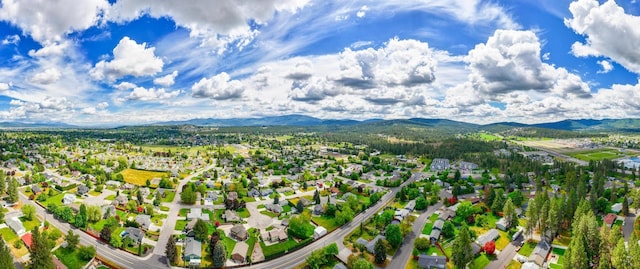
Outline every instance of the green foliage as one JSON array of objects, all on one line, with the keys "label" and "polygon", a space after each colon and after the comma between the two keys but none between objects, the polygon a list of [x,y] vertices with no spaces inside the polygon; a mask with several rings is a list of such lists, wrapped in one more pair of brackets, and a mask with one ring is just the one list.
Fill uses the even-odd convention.
[{"label": "green foliage", "polygon": [[214,245],[213,249],[212,254],[213,252],[212,258],[213,262],[212,264],[213,268],[222,268],[224,265],[226,261],[226,250],[223,241],[219,241]]},{"label": "green foliage", "polygon": [[372,269],[375,267],[370,262],[362,258],[360,258],[353,263],[352,269]]},{"label": "green foliage", "polygon": [[422,196],[421,196],[416,199],[415,209],[418,210],[423,210],[427,208],[428,206],[428,201]]},{"label": "green foliage", "polygon": [[430,248],[431,246],[431,244],[430,239],[422,237],[420,237],[415,239],[414,244],[415,248],[421,251],[424,251]]},{"label": "green foliage", "polygon": [[195,224],[193,229],[194,233],[194,238],[197,240],[201,241],[205,241],[208,237],[208,226],[204,220],[198,219]]},{"label": "green foliage", "polygon": [[18,189],[17,191],[18,184],[16,179],[14,178],[12,178],[9,183],[7,190],[7,194],[8,196],[7,201],[10,203],[16,203],[18,200]]},{"label": "green foliage", "polygon": [[78,255],[82,260],[86,260],[87,261],[92,259],[96,254],[96,250],[94,246],[80,246],[80,248],[78,250]]},{"label": "green foliage", "polygon": [[87,207],[87,220],[90,222],[94,223],[100,221],[102,218],[102,210],[99,206],[95,205],[91,205]]},{"label": "green foliage", "polygon": [[311,225],[309,217],[305,214],[301,214],[291,218],[289,224],[289,230],[290,235],[300,239],[305,239],[311,237],[313,234],[314,229],[313,225]]},{"label": "green foliage", "polygon": [[455,234],[455,228],[454,224],[450,221],[449,222],[448,220],[444,222],[441,232],[444,238],[452,238]]},{"label": "green foliage", "polygon": [[74,234],[72,230],[70,229],[69,228],[67,235],[65,236],[65,240],[67,243],[67,248],[71,249],[75,249],[79,242],[79,235]]},{"label": "green foliage", "polygon": [[166,256],[169,263],[173,263],[176,259],[177,255],[176,242],[174,237],[172,236],[171,236],[168,241],[166,246],[165,253]]},{"label": "green foliage", "polygon": [[31,258],[30,268],[45,269],[54,269],[55,267],[52,261],[51,256],[51,250],[49,244],[48,239],[40,233],[38,227],[35,227],[32,231]]},{"label": "green foliage", "polygon": [[5,268],[10,269],[15,268],[13,261],[13,257],[10,251],[5,242],[1,237],[0,239],[0,268]]},{"label": "green foliage", "polygon": [[184,188],[180,195],[182,203],[189,204],[195,204],[197,198],[197,194],[190,185],[191,184],[187,184]]},{"label": "green foliage", "polygon": [[21,209],[22,212],[27,220],[33,220],[35,216],[36,212],[36,210],[34,206],[30,204],[24,204]]},{"label": "green foliage", "polygon": [[456,268],[465,268],[466,264],[473,260],[473,255],[471,245],[472,241],[469,230],[468,226],[464,223],[460,228],[460,229],[458,234],[454,240],[453,245],[453,252],[451,256],[451,260]]},{"label": "green foliage", "polygon": [[78,213],[75,217],[75,221],[74,225],[77,227],[84,228],[86,227],[88,218],[87,215],[87,209],[85,205],[86,204],[81,204],[80,209]]},{"label": "green foliage", "polygon": [[395,224],[392,224],[387,226],[385,233],[386,238],[391,246],[393,247],[391,248],[397,248],[402,242],[403,237],[402,236],[399,225]]},{"label": "green foliage", "polygon": [[387,248],[382,239],[375,242],[374,251],[374,259],[375,263],[379,264],[383,264],[386,260]]}]

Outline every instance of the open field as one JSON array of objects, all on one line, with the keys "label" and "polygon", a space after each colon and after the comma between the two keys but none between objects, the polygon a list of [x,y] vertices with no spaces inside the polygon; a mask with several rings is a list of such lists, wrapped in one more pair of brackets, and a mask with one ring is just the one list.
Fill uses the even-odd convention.
[{"label": "open field", "polygon": [[121,172],[124,178],[125,182],[140,186],[145,186],[147,180],[151,180],[155,178],[160,178],[168,174],[165,172],[160,172],[143,170],[133,169],[128,168]]},{"label": "open field", "polygon": [[566,153],[566,155],[582,160],[587,161],[593,160],[597,161],[605,159],[613,159],[625,157],[626,155],[614,149],[603,148],[601,149],[597,149],[581,151],[578,151]]}]

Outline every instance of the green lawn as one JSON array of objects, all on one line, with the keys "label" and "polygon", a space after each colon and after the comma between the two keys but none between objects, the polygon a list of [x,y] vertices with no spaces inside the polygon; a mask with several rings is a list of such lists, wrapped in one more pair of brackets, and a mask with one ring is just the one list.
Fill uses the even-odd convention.
[{"label": "green lawn", "polygon": [[61,206],[62,204],[62,200],[64,196],[64,193],[58,193],[57,195],[51,196],[43,202],[40,202],[45,206],[43,207],[47,207],[50,204],[54,204],[58,206]]},{"label": "green lawn", "polygon": [[225,247],[227,251],[227,257],[231,257],[234,248],[237,242],[229,237],[223,235],[220,237],[224,237],[222,239],[224,243]]},{"label": "green lawn", "polygon": [[253,234],[255,233],[255,228],[251,228],[248,230],[249,236],[249,237],[247,241],[246,242],[249,247],[248,246],[248,250],[246,256],[249,257],[251,256],[255,245],[255,242],[258,240],[257,235]]},{"label": "green lawn", "polygon": [[[519,269],[521,268],[522,264],[514,260],[512,260],[509,264],[506,269]],[[561,269],[560,267],[559,269]]]},{"label": "green lawn", "polygon": [[430,235],[431,232],[433,227],[433,223],[426,223],[422,231],[422,234],[429,235]]},{"label": "green lawn", "polygon": [[330,232],[338,228],[339,226],[335,221],[335,217],[321,216],[319,217],[312,217],[312,220],[321,226],[327,229],[328,232]]},{"label": "green lawn", "polygon": [[55,255],[60,259],[62,263],[66,265],[69,269],[79,269],[84,268],[84,266],[89,262],[83,260],[78,256],[78,252],[77,249],[72,250],[70,249],[60,247],[52,253]]},{"label": "green lawn", "polygon": [[483,253],[475,258],[468,266],[469,269],[482,269],[486,267],[490,262],[490,257]]},{"label": "green lawn", "polygon": [[188,208],[181,208],[179,211],[179,216],[184,217],[188,216],[187,215],[190,211],[190,209]]},{"label": "green lawn", "polygon": [[[266,259],[268,259],[274,256],[293,248],[299,244],[294,240],[290,238],[289,239],[289,240],[284,242],[268,246],[265,245],[262,241],[260,242],[263,253]],[[301,242],[301,243],[312,240],[313,239],[307,239],[302,241]]]},{"label": "green lawn", "polygon": [[497,250],[503,250],[510,242],[510,238],[507,233],[503,231],[499,231],[500,237],[495,241]]},{"label": "green lawn", "polygon": [[36,218],[33,218],[35,219],[29,221],[24,218],[26,217],[20,217],[20,221],[21,220],[26,231],[31,231],[34,227],[38,227],[40,225],[40,221]]},{"label": "green lawn", "polygon": [[105,198],[105,200],[109,200],[111,201],[115,200],[116,196],[115,193],[114,195],[110,195]]},{"label": "green lawn", "polygon": [[121,172],[121,173],[124,178],[125,182],[140,186],[145,186],[147,180],[151,180],[155,178],[160,178],[169,174],[166,172],[159,172],[143,170],[133,169],[128,168]]},{"label": "green lawn", "polygon": [[0,229],[0,234],[2,237],[6,242],[10,242],[19,237],[9,228],[8,227]]},{"label": "green lawn", "polygon": [[534,241],[527,241],[521,248],[518,252],[520,254],[527,257],[530,256],[536,246],[538,242]]},{"label": "green lawn", "polygon": [[435,214],[433,214],[429,217],[429,221],[433,223],[437,220],[439,215],[434,213]]},{"label": "green lawn", "polygon": [[89,226],[95,231],[100,232],[103,228],[107,222],[105,219],[104,219],[94,223],[90,223]]},{"label": "green lawn", "polygon": [[613,159],[618,158],[626,156],[614,149],[595,149],[593,150],[581,151],[569,153],[567,155],[581,160],[588,161],[592,160],[597,161],[605,159]]},{"label": "green lawn", "polygon": [[163,202],[172,202],[174,200],[176,193],[175,191],[165,191],[166,196],[160,200]]},{"label": "green lawn", "polygon": [[266,210],[262,211],[260,211],[261,214],[274,218],[278,216],[278,215],[270,211]]},{"label": "green lawn", "polygon": [[245,218],[249,218],[250,216],[250,212],[245,208],[241,208],[243,209],[239,209],[237,212],[240,217],[244,219]]},{"label": "green lawn", "polygon": [[565,249],[555,248],[553,248],[552,251],[552,255],[556,255],[558,258],[557,263],[554,263],[550,265],[555,265],[557,264],[558,268],[561,268],[563,264],[565,251],[566,251]]},{"label": "green lawn", "polygon": [[183,220],[178,220],[176,221],[175,230],[179,231],[183,231],[186,226],[187,225],[189,221]]}]

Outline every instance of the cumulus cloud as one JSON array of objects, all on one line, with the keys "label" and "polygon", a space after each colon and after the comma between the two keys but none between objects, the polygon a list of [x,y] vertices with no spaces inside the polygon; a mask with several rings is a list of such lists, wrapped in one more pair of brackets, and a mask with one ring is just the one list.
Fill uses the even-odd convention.
[{"label": "cumulus cloud", "polygon": [[10,86],[10,84],[6,83],[0,83],[0,92],[9,90]]},{"label": "cumulus cloud", "polygon": [[314,78],[310,80],[292,82],[292,87],[290,95],[291,99],[297,101],[314,102],[322,100],[327,97],[332,96],[336,96],[340,94],[344,93],[344,91],[338,87],[331,81],[329,81],[323,78]]},{"label": "cumulus cloud", "polygon": [[368,5],[365,5],[361,7],[356,14],[356,15],[358,18],[362,18],[366,16],[366,12],[370,9],[366,6]]},{"label": "cumulus cloud", "polygon": [[20,40],[20,36],[16,35],[9,35],[2,40],[2,45],[15,44],[17,44]]},{"label": "cumulus cloud", "polygon": [[178,71],[176,70],[171,73],[165,76],[154,79],[153,81],[155,85],[158,85],[166,87],[172,86],[175,82],[175,79],[178,75]]},{"label": "cumulus cloud", "polygon": [[586,43],[576,42],[572,45],[572,53],[578,57],[599,56],[605,56],[618,63],[630,71],[640,74],[640,41],[640,16],[635,16],[625,13],[624,9],[616,4],[616,2],[612,0],[607,1],[601,4],[596,0],[579,0],[571,3],[569,9],[573,17],[565,20],[565,24],[578,34],[586,36]]},{"label": "cumulus cloud", "polygon": [[122,91],[127,90],[133,89],[137,87],[138,86],[134,84],[129,82],[122,82],[115,86],[115,88]]},{"label": "cumulus cloud", "polygon": [[136,87],[126,98],[127,100],[140,101],[158,101],[172,98],[177,97],[180,93],[180,91],[167,91],[164,89],[159,89],[151,88],[147,89],[143,87]]},{"label": "cumulus cloud", "polygon": [[613,66],[610,62],[605,60],[597,61],[597,63],[601,66],[602,70],[597,71],[597,73],[603,73],[601,74],[607,73],[613,70],[614,67]]},{"label": "cumulus cloud", "polygon": [[307,60],[303,60],[297,63],[296,64],[294,70],[286,76],[286,78],[294,80],[304,80],[309,79],[312,75],[313,71],[312,70],[312,65],[311,61]]},{"label": "cumulus cloud", "polygon": [[135,41],[126,36],[119,41],[118,45],[114,48],[113,53],[114,58],[110,61],[103,60],[97,63],[94,68],[89,72],[94,79],[101,80],[113,81],[126,76],[132,76],[137,77],[154,75],[162,71],[164,63],[161,59],[155,56],[155,47],[147,47],[146,43],[139,44]]},{"label": "cumulus cloud", "polygon": [[84,0],[82,1],[70,0],[48,1],[36,0],[4,0],[0,9],[0,19],[7,21],[21,29],[24,33],[29,35],[38,42],[45,45],[53,42],[62,40],[66,34],[76,31],[81,31],[97,24],[102,13],[109,5],[106,0]]},{"label": "cumulus cloud", "polygon": [[211,1],[201,0],[187,1],[177,6],[172,0],[121,0],[116,2],[108,12],[109,19],[118,22],[123,22],[136,19],[145,14],[155,18],[170,17],[179,26],[189,29],[191,36],[203,39],[203,44],[212,46],[219,51],[223,51],[228,44],[237,42],[239,47],[244,46],[254,38],[257,32],[251,29],[247,22],[251,21],[259,24],[263,24],[273,17],[276,12],[288,12],[293,13],[307,5],[308,0],[251,0],[240,3],[232,0]]},{"label": "cumulus cloud", "polygon": [[235,80],[231,80],[229,75],[225,72],[223,72],[210,78],[203,78],[192,86],[192,96],[196,98],[209,98],[219,100],[237,99],[241,97],[244,90],[242,82]]},{"label": "cumulus cloud", "polygon": [[55,56],[59,56],[63,55],[65,50],[69,48],[69,42],[67,41],[64,41],[60,42],[53,42],[44,46],[41,48],[37,50],[33,50],[33,49],[28,52],[28,55],[32,57],[42,57]]},{"label": "cumulus cloud", "polygon": [[35,74],[31,79],[31,81],[38,84],[42,84],[44,85],[53,83],[59,80],[61,80],[60,79],[62,75],[60,71],[56,68],[48,68],[42,72]]},{"label": "cumulus cloud", "polygon": [[583,98],[589,97],[589,87],[577,76],[570,73],[564,68],[557,68],[542,61],[540,55],[541,45],[536,35],[531,31],[498,30],[484,43],[479,44],[471,50],[466,58],[471,72],[469,76],[469,86],[486,98],[495,100],[502,95],[517,91],[532,91],[544,93],[551,92],[560,96],[570,95]]}]

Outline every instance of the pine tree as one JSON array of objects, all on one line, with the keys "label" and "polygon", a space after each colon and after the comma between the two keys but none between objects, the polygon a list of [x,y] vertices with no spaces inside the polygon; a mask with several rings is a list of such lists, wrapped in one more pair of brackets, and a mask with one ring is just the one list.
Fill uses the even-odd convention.
[{"label": "pine tree", "polygon": [[72,230],[70,229],[69,228],[67,235],[65,236],[65,240],[67,243],[67,248],[71,249],[75,249],[79,242],[79,235],[74,234]]},{"label": "pine tree", "polygon": [[274,200],[273,199],[273,204],[279,204],[279,194],[277,193],[275,193]]},{"label": "pine tree", "polygon": [[387,249],[383,241],[384,240],[377,240],[374,247],[374,259],[375,263],[379,264],[383,264],[385,261],[387,257],[386,256]]},{"label": "pine tree", "polygon": [[13,257],[9,249],[6,245],[4,240],[0,237],[0,268],[15,269],[15,267],[13,261]]},{"label": "pine tree", "polygon": [[74,224],[76,227],[85,228],[87,224],[87,209],[85,205],[86,204],[81,204],[79,211],[75,218],[75,224]]},{"label": "pine tree", "polygon": [[212,257],[213,261],[213,265],[212,263],[213,268],[220,268],[224,266],[226,261],[226,250],[223,242],[222,241],[218,241],[213,248],[213,253]]},{"label": "pine tree", "polygon": [[12,178],[9,184],[7,191],[8,196],[8,200],[10,203],[14,203],[18,201],[18,192],[17,188],[18,184],[15,178]]},{"label": "pine tree", "polygon": [[138,190],[137,195],[137,199],[138,205],[142,205],[144,201],[144,198],[142,193],[141,190]]},{"label": "pine tree", "polygon": [[316,205],[321,203],[320,199],[320,195],[317,189],[316,189],[314,193],[314,198],[313,196]]},{"label": "pine tree", "polygon": [[517,221],[517,214],[516,216],[515,214],[516,218],[514,218],[515,208],[515,207],[511,199],[512,198],[508,198],[504,205],[503,210],[503,216],[504,216],[507,223],[507,228],[511,228]]},{"label": "pine tree", "polygon": [[471,247],[471,238],[468,226],[465,224],[463,224],[460,229],[458,234],[454,240],[453,247],[452,260],[456,268],[465,268],[466,264],[470,262],[473,258],[473,251]]},{"label": "pine tree", "polygon": [[4,172],[0,171],[0,195],[4,194],[6,190],[6,176],[5,176]]},{"label": "pine tree", "polygon": [[631,263],[629,254],[625,246],[624,239],[620,238],[616,246],[613,251],[611,258],[612,264],[616,269],[631,269],[633,268]]},{"label": "pine tree", "polygon": [[626,196],[623,197],[622,208],[622,212],[621,210],[622,215],[627,216],[629,215],[629,205],[628,200]]},{"label": "pine tree", "polygon": [[55,266],[52,261],[52,257],[51,250],[47,241],[48,240],[45,235],[40,233],[37,226],[32,230],[32,234],[31,257],[31,264],[30,268],[47,269],[55,269]]}]

